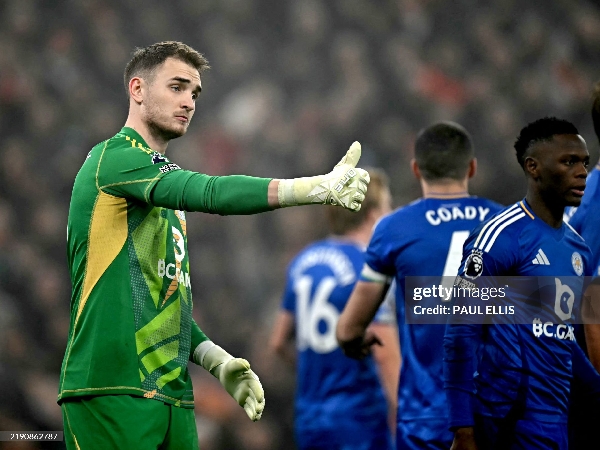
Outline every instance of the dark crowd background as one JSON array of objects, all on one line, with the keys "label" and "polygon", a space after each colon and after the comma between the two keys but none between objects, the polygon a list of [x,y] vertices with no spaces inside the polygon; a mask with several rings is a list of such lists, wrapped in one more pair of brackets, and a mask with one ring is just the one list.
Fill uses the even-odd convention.
[{"label": "dark crowd background", "polygon": [[[379,0],[301,0],[0,0],[0,430],[62,430],[61,413],[56,401],[59,372],[68,334],[70,286],[66,257],[66,222],[73,179],[91,146],[114,135],[124,123],[128,106],[122,80],[123,69],[134,48],[163,40],[181,40],[205,54],[213,68],[203,75],[203,89],[188,135],[171,143],[167,155],[180,166],[212,175],[242,174],[281,178],[327,173],[355,139],[363,144],[362,166],[382,166],[390,177],[395,207],[419,197],[419,187],[409,170],[413,139],[418,130],[436,120],[456,120],[473,133],[480,173],[471,184],[471,192],[507,204],[520,199],[526,186],[512,146],[520,129],[529,122],[551,114],[574,122],[587,142],[594,164],[599,153],[590,118],[590,88],[600,76],[600,9],[593,1],[465,0]],[[323,206],[283,209],[255,216],[223,217],[197,213],[187,216],[196,319],[205,332],[232,354],[248,358],[266,390],[266,409],[261,422],[253,423],[208,373],[194,365],[198,431],[202,449],[293,449],[293,372],[268,354],[267,341],[283,288],[285,268],[292,256],[310,241],[327,235]],[[62,448],[61,444],[3,443],[2,448]]]}]

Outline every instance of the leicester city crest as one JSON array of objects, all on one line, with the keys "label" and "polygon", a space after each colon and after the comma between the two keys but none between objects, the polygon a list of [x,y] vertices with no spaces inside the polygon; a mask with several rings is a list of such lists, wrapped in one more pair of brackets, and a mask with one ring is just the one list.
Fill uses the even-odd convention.
[{"label": "leicester city crest", "polygon": [[572,264],[573,268],[578,276],[582,276],[584,268],[583,261],[581,255],[577,252],[573,252],[571,259]]}]

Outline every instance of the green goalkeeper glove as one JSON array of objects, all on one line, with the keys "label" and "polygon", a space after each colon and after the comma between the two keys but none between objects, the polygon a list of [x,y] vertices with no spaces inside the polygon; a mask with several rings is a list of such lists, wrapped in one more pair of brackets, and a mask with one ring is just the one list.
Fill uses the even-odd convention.
[{"label": "green goalkeeper glove", "polygon": [[235,358],[220,347],[209,341],[204,341],[198,347],[194,353],[194,361],[199,364],[216,377],[227,391],[245,411],[249,418],[253,421],[257,421],[261,418],[265,404],[264,391],[257,375],[250,369],[250,365],[247,360],[240,358]]},{"label": "green goalkeeper glove", "polygon": [[278,198],[280,207],[303,205],[316,203],[323,204],[339,205],[353,211],[359,211],[367,190],[367,186],[370,180],[368,172],[356,167],[361,155],[361,145],[356,140],[351,146],[346,154],[329,174],[319,176],[280,180],[278,188]]}]

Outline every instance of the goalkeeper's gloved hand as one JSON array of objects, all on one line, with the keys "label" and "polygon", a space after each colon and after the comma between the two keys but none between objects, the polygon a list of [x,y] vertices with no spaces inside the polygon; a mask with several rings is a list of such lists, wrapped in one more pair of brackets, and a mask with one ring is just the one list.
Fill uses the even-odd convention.
[{"label": "goalkeeper's gloved hand", "polygon": [[209,341],[205,341],[200,344],[194,353],[194,360],[217,378],[226,390],[244,409],[249,418],[254,421],[258,421],[261,417],[265,404],[264,391],[257,375],[250,369],[250,365],[247,360],[240,358],[235,358],[220,347]]},{"label": "goalkeeper's gloved hand", "polygon": [[346,154],[329,174],[319,176],[280,180],[278,188],[278,195],[279,205],[282,207],[311,204],[315,203],[322,204],[340,205],[347,209],[354,211],[360,210],[370,179],[368,172],[356,167],[361,155],[361,145],[356,140],[351,146]]}]

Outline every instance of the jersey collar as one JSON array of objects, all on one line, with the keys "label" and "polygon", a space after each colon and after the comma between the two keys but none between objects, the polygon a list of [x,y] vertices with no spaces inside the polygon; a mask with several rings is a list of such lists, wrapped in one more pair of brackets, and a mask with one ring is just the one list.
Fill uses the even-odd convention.
[{"label": "jersey collar", "polygon": [[129,127],[124,127],[120,130],[119,134],[123,135],[133,142],[135,147],[139,147],[152,152],[153,151],[148,145],[141,135],[134,129]]},{"label": "jersey collar", "polygon": [[531,207],[525,198],[519,202],[519,205],[526,214],[533,220],[538,219],[536,221],[538,225],[543,228],[549,233],[554,236],[555,239],[560,240],[564,234],[567,226],[564,220],[560,228],[554,228],[541,219],[534,213]]}]

